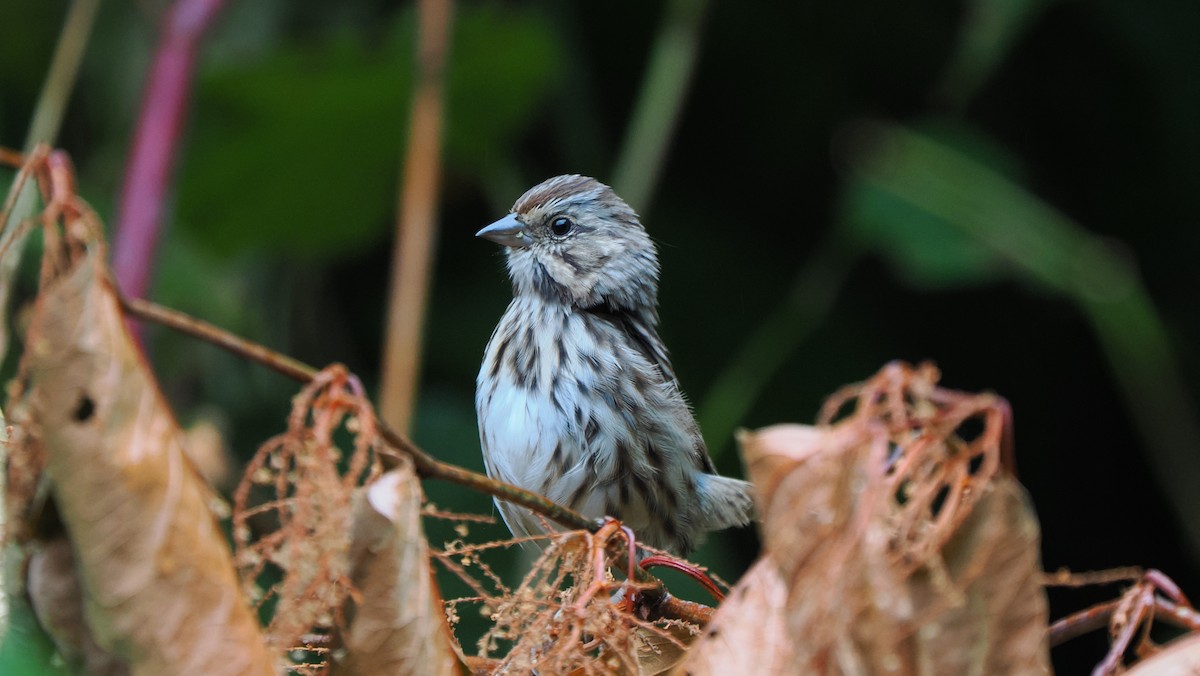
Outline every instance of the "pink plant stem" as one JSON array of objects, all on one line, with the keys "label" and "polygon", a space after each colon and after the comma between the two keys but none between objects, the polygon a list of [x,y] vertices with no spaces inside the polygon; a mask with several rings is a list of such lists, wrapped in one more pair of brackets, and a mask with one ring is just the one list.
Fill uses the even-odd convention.
[{"label": "pink plant stem", "polygon": [[160,37],[151,65],[121,191],[113,248],[113,267],[120,289],[130,297],[146,297],[153,259],[161,229],[163,212],[194,75],[197,48],[206,30],[225,4],[225,0],[178,0],[163,18]]}]

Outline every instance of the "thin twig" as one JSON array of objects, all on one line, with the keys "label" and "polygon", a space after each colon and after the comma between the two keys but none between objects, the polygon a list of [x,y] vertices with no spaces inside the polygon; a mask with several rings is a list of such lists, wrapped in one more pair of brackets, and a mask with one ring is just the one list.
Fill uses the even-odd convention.
[{"label": "thin twig", "polygon": [[[412,458],[417,472],[423,478],[444,480],[477,490],[532,509],[569,528],[592,530],[599,527],[599,522],[553,502],[542,496],[434,458],[406,437],[379,420],[379,434],[390,447]],[[287,377],[302,383],[309,383],[319,371],[314,367],[237,336],[209,323],[143,299],[129,298],[121,295],[123,309],[132,316],[163,325],[213,344],[246,359],[259,363]],[[395,458],[383,457],[382,461],[389,469],[395,465]]]},{"label": "thin twig", "polygon": [[[434,458],[406,437],[380,420],[377,425],[380,435],[389,446],[411,458],[418,475],[423,478],[447,481],[530,509],[568,528],[595,532],[607,522],[602,519],[591,519],[538,494]],[[220,347],[238,356],[258,363],[298,382],[307,383],[319,372],[314,367],[237,336],[207,322],[143,299],[128,298],[118,293],[122,309],[132,317],[154,322]],[[712,608],[676,598],[667,593],[660,579],[634,565],[633,570],[636,581],[649,587],[640,591],[639,596],[654,616],[684,620],[703,626],[711,616]],[[627,554],[619,551],[615,558],[617,565],[624,567],[628,564]],[[385,467],[395,467],[395,459],[385,455],[381,459]]]},{"label": "thin twig", "polygon": [[1121,603],[1122,599],[1115,599],[1091,607],[1068,616],[1054,622],[1048,629],[1049,645],[1053,647],[1092,631],[1102,628],[1108,624],[1117,606]]},{"label": "thin twig", "polygon": [[[476,490],[533,510],[569,528],[594,532],[604,525],[604,519],[591,519],[537,494],[435,459],[406,438],[379,420],[378,429],[381,437],[394,449],[410,456],[419,475],[426,478],[444,480]],[[112,291],[127,316],[157,323],[215,345],[243,358],[256,362],[301,383],[308,383],[319,373],[316,369],[304,363],[244,339],[202,320],[143,299],[128,298],[114,287]],[[660,580],[635,565],[633,569],[637,581],[648,586],[639,594],[646,606],[659,616],[703,624],[709,616],[697,610],[698,605],[680,601],[670,596]],[[0,147],[0,163],[23,164],[27,159],[22,154]],[[618,565],[625,566],[629,563],[627,555],[622,551],[615,557]],[[387,467],[395,466],[395,457],[383,456],[380,461]],[[45,168],[39,168],[38,183],[44,178],[39,172],[50,172]],[[64,176],[70,178],[69,169]]]},{"label": "thin twig", "polygon": [[408,431],[415,403],[421,361],[422,335],[437,224],[437,200],[440,169],[444,76],[452,11],[452,0],[422,0],[419,4],[419,25],[416,84],[410,116],[410,125],[398,205],[396,238],[393,253],[379,406],[381,419],[401,431]]},{"label": "thin twig", "polygon": [[1076,572],[1065,568],[1042,574],[1042,584],[1046,586],[1063,587],[1078,587],[1109,584],[1139,580],[1145,575],[1146,571],[1140,567],[1133,566],[1094,571]]},{"label": "thin twig", "polygon": [[58,134],[63,116],[77,77],[79,66],[87,46],[99,5],[99,0],[74,0],[69,6],[47,75],[42,87],[26,139],[25,150],[29,153],[37,143],[53,144]]},{"label": "thin twig", "polygon": [[1108,625],[1111,639],[1111,646],[1103,661],[1094,669],[1093,674],[1117,673],[1123,658],[1140,627],[1142,648],[1148,646],[1151,625],[1158,619],[1190,631],[1200,631],[1200,614],[1190,606],[1186,597],[1175,583],[1163,573],[1153,569],[1140,573],[1134,568],[1123,568],[1095,573],[1073,574],[1060,570],[1051,582],[1062,585],[1105,584],[1129,579],[1128,575],[1137,573],[1139,581],[1116,599],[1095,605],[1054,622],[1048,629],[1049,642],[1052,647]]},{"label": "thin twig", "polygon": [[[38,144],[53,144],[58,134],[65,111],[76,82],[81,61],[95,21],[99,0],[74,0],[68,9],[60,35],[27,132],[24,149],[27,156],[33,155]],[[28,231],[20,225],[34,210],[36,191],[33,182],[25,183],[16,180],[11,188],[20,192],[13,193],[5,202],[13,204],[0,223],[0,249],[9,252],[0,261],[0,327],[7,327],[8,300],[12,290],[14,277],[21,261],[25,237]],[[0,328],[0,361],[5,357],[9,345],[8,329]],[[24,160],[18,154],[14,159],[22,160],[13,167],[20,167]]]},{"label": "thin twig", "polygon": [[[477,490],[531,509],[569,528],[596,532],[607,520],[587,518],[542,496],[435,459],[381,421],[377,421],[380,436],[396,450],[409,455],[420,476],[448,481]],[[313,367],[232,334],[209,323],[142,299],[124,297],[113,284],[109,288],[128,317],[151,321],[215,345],[243,358],[262,364],[283,375],[303,383],[311,382],[319,372]],[[63,216],[61,201],[74,194],[69,160],[65,154],[40,146],[44,162],[35,168],[25,163],[30,160],[19,153],[0,147],[0,163],[22,164],[24,176],[34,178],[48,203],[56,203]],[[711,608],[671,597],[662,582],[639,567],[632,566],[636,581],[644,586],[639,593],[639,599],[648,616],[680,620],[704,626],[711,616]],[[629,554],[622,550],[614,557],[617,567],[630,567]],[[395,466],[396,457],[383,455],[380,460],[387,467]],[[59,183],[56,195],[50,180],[53,176]],[[78,205],[68,202],[66,208],[73,211]],[[11,204],[6,204],[3,213],[7,215]]]},{"label": "thin twig", "polygon": [[1181,628],[1191,631],[1200,631],[1200,612],[1190,607],[1178,604],[1166,599],[1156,597],[1155,605],[1157,616]]}]

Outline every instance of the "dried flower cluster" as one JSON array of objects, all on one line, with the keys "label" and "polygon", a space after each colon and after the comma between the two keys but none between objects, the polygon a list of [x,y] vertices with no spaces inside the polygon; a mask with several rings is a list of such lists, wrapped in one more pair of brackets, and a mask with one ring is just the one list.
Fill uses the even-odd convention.
[{"label": "dried flower cluster", "polygon": [[[635,613],[633,599],[640,588],[617,562],[620,555],[628,555],[628,533],[615,522],[593,534],[577,530],[519,540],[479,544],[453,541],[433,556],[474,590],[475,596],[447,600],[447,618],[456,625],[464,607],[479,608],[492,623],[478,643],[475,664],[491,673],[570,673],[593,674],[658,673],[660,664],[676,661],[690,638],[700,628],[677,621],[643,619]],[[510,589],[488,566],[484,556],[491,551],[533,541],[545,548],[517,588]],[[623,579],[614,578],[613,571],[623,571]]]},{"label": "dried flower cluster", "polygon": [[[928,362],[916,368],[893,362],[868,381],[844,388],[827,400],[818,419],[821,424],[840,422],[869,432],[875,447],[871,480],[863,497],[867,503],[877,505],[888,537],[888,551],[900,572],[908,574],[934,559],[967,518],[1000,467],[1005,447],[1008,407],[998,396],[958,392],[935,386],[941,374]],[[837,413],[852,404],[853,414],[839,419]]]},{"label": "dried flower cluster", "polygon": [[[236,559],[247,594],[259,605],[275,602],[268,634],[272,643],[278,647],[302,645],[305,634],[330,630],[343,619],[338,616],[347,597],[355,592],[348,576],[350,540],[351,501],[356,487],[381,473],[374,447],[378,443],[373,410],[356,378],[339,365],[327,368],[295,397],[286,432],[264,442],[248,465],[234,496],[233,525]],[[354,435],[353,451],[346,458],[335,444],[334,435],[343,426]],[[283,577],[262,590],[260,585],[269,566],[277,569]],[[255,505],[255,487],[266,488],[271,497]]]}]

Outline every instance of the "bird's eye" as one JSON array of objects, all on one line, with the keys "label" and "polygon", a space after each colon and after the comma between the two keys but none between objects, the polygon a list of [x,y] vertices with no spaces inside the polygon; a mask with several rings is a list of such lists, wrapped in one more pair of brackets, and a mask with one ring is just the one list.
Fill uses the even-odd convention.
[{"label": "bird's eye", "polygon": [[573,228],[573,222],[567,217],[560,216],[555,218],[551,221],[550,228],[553,235],[560,237],[566,235]]}]

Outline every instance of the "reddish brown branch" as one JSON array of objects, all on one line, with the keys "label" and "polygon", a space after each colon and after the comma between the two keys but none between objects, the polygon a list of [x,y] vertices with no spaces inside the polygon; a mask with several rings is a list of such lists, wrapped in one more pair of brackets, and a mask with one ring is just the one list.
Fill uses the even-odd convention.
[{"label": "reddish brown branch", "polygon": [[1108,624],[1121,599],[1116,599],[1108,602],[1101,603],[1058,620],[1051,624],[1048,631],[1049,635],[1049,642],[1052,647],[1104,627]]},{"label": "reddish brown branch", "polygon": [[1074,572],[1064,568],[1051,573],[1044,573],[1043,578],[1044,586],[1067,587],[1078,587],[1109,584],[1117,582],[1131,582],[1142,578],[1145,573],[1144,569],[1134,566],[1096,571]]},{"label": "reddish brown branch", "polygon": [[[378,430],[380,437],[396,451],[410,456],[420,477],[452,482],[531,509],[568,528],[596,532],[607,520],[590,519],[542,496],[435,459],[418,447],[406,437],[379,421]],[[232,334],[209,323],[145,300],[126,297],[114,288],[114,293],[127,316],[154,322],[213,344],[241,357],[261,364],[301,383],[310,383],[319,373],[313,367]],[[0,147],[0,163],[21,164],[20,177],[33,178],[47,206],[40,219],[47,226],[44,231],[48,237],[58,237],[56,227],[52,227],[59,219],[74,220],[83,212],[91,212],[75,195],[73,174],[67,155],[43,147],[29,157]],[[645,586],[639,595],[642,603],[658,616],[679,619],[699,624],[707,623],[712,610],[702,605],[674,599],[667,593],[661,581],[631,563],[632,553],[621,551],[615,558],[618,565],[629,568],[638,582]],[[386,466],[394,466],[395,456],[383,456],[380,461]],[[90,237],[99,238],[98,220]],[[11,205],[6,202],[3,213],[5,217]],[[43,267],[52,258],[44,256]],[[48,241],[47,250],[57,248]]]},{"label": "reddish brown branch", "polygon": [[1142,655],[1154,646],[1150,640],[1150,629],[1153,622],[1159,619],[1191,631],[1200,631],[1200,613],[1191,607],[1186,597],[1175,582],[1161,572],[1153,569],[1142,571],[1136,568],[1123,568],[1092,573],[1072,573],[1064,570],[1047,576],[1046,584],[1065,586],[1081,586],[1085,584],[1105,584],[1117,581],[1136,579],[1136,583],[1127,589],[1119,598],[1096,605],[1056,621],[1049,627],[1049,642],[1052,647],[1107,625],[1112,643],[1105,657],[1091,673],[1095,674],[1112,674],[1121,671],[1124,656],[1140,631],[1141,636],[1137,654]]},{"label": "reddish brown branch", "polygon": [[[381,438],[395,450],[409,456],[421,477],[449,481],[531,509],[569,528],[597,532],[607,520],[590,519],[542,496],[435,459],[404,437],[379,420],[378,431]],[[50,237],[58,237],[60,221],[75,221],[82,214],[90,215],[82,224],[89,226],[85,239],[93,241],[101,237],[99,223],[90,210],[75,194],[72,169],[67,154],[42,148],[28,157],[0,146],[0,163],[21,164],[21,177],[34,179],[47,207],[38,220],[45,225],[48,251],[61,246],[50,242]],[[211,324],[145,300],[128,298],[114,287],[113,292],[127,316],[154,322],[211,343],[246,359],[259,363],[301,383],[310,383],[319,373],[313,367],[232,334]],[[617,565],[631,569],[638,583],[645,585],[638,596],[643,604],[659,617],[678,619],[702,625],[711,617],[712,609],[702,605],[676,599],[668,595],[661,581],[630,563],[631,553],[622,550],[615,558]],[[396,458],[384,456],[380,461],[386,466],[394,466]],[[53,257],[47,255],[43,257],[43,268]],[[11,205],[6,203],[3,210],[5,218]]]},{"label": "reddish brown branch", "polygon": [[[405,436],[380,421],[379,434],[390,447],[411,457],[419,475],[424,478],[444,480],[495,496],[534,510],[571,529],[596,530],[602,522],[586,517],[536,494],[454,465],[437,460],[420,448]],[[246,359],[259,363],[285,376],[302,383],[309,383],[319,371],[304,363],[237,336],[204,321],[175,310],[141,299],[122,297],[121,301],[126,312],[133,316],[160,324],[216,345]],[[394,460],[386,457],[382,460],[387,467],[394,466]]]},{"label": "reddish brown branch", "polygon": [[1178,627],[1191,631],[1200,631],[1200,613],[1188,606],[1180,605],[1166,599],[1156,598],[1155,604],[1156,617],[1160,617],[1164,620]]},{"label": "reddish brown branch", "polygon": [[[595,532],[605,525],[605,520],[588,518],[543,496],[434,458],[406,437],[380,420],[377,428],[384,441],[395,450],[410,456],[420,477],[446,481],[526,507],[568,528]],[[146,321],[151,321],[211,343],[241,357],[258,363],[298,382],[309,383],[319,371],[304,363],[237,336],[204,321],[145,300],[120,296],[120,302],[128,314]],[[638,596],[657,616],[679,619],[703,626],[711,618],[712,609],[704,605],[678,599],[667,593],[661,581],[635,565],[633,571],[637,582],[648,585]],[[621,552],[616,558],[619,566],[628,564],[627,555]],[[395,460],[386,456],[381,459],[386,468],[394,466]]]},{"label": "reddish brown branch", "polygon": [[704,587],[718,603],[724,600],[724,594],[712,579],[708,577],[702,569],[686,562],[667,556],[659,555],[647,556],[640,563],[642,568],[648,570],[654,567],[665,567],[682,573],[688,576]]}]

